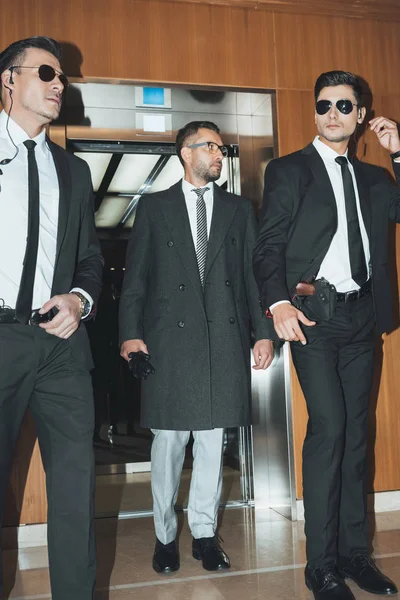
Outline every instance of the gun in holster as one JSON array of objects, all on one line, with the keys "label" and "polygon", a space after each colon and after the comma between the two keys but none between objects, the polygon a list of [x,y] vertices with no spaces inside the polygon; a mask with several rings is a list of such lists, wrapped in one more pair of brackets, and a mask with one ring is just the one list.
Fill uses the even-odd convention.
[{"label": "gun in holster", "polygon": [[320,278],[310,282],[305,282],[301,281],[296,285],[294,294],[292,296],[292,302],[295,307],[303,312],[308,319],[315,321],[328,321],[333,317],[336,311],[337,301],[337,294],[335,286],[331,284],[324,278]]}]

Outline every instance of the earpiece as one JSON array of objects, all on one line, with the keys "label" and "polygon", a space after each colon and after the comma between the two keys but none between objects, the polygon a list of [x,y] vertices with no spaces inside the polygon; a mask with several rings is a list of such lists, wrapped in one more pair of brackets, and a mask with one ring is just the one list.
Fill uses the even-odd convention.
[{"label": "earpiece", "polygon": [[13,68],[11,68],[10,71],[11,74],[10,75],[9,83],[13,85],[14,84],[13,77]]},{"label": "earpiece", "polygon": [[3,86],[10,91],[9,92],[10,98],[12,95],[12,89],[7,86]]}]

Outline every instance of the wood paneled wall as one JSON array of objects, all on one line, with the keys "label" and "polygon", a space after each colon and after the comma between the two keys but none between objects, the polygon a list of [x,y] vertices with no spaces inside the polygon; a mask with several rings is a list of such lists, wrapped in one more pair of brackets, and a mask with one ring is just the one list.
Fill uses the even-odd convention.
[{"label": "wood paneled wall", "polygon": [[[315,0],[187,0],[18,0],[17,6],[0,20],[0,47],[4,47],[15,40],[32,35],[49,35],[64,43],[66,73],[94,80],[134,81],[234,87],[277,90],[278,137],[280,154],[285,154],[305,146],[315,136],[312,90],[316,77],[323,71],[339,68],[356,72],[368,81],[374,96],[376,114],[383,114],[400,121],[400,39],[396,19],[400,19],[397,0],[365,0],[363,12],[356,0],[326,0],[322,3]],[[385,338],[382,376],[380,381],[377,407],[371,417],[371,448],[375,449],[371,479],[376,490],[400,489],[400,420],[397,413],[398,391],[400,384],[400,333],[396,332]],[[11,479],[10,498],[14,504],[10,509],[6,524],[17,523],[22,510],[22,523],[43,522],[46,505],[38,452],[34,450],[27,482],[26,451],[29,455],[31,429],[25,429]],[[294,408],[294,424],[298,495],[301,496],[301,447],[306,421],[304,400],[294,376],[293,390]],[[389,166],[387,157],[373,137],[367,134],[361,147],[363,160]],[[0,0],[0,12],[9,8],[10,3]]]}]

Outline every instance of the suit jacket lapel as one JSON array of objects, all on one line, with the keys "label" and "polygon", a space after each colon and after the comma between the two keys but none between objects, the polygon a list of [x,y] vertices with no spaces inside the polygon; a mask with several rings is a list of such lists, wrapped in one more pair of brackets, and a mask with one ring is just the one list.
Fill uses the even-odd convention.
[{"label": "suit jacket lapel", "polygon": [[67,158],[64,151],[60,147],[55,144],[48,138],[47,139],[48,145],[53,157],[57,173],[59,186],[59,207],[58,222],[57,239],[56,252],[55,269],[57,266],[60,250],[65,236],[71,197],[71,176]]},{"label": "suit jacket lapel", "polygon": [[353,166],[356,178],[362,216],[369,240],[371,239],[371,208],[368,188],[365,175],[363,173],[363,164],[356,157],[353,161]]},{"label": "suit jacket lapel", "polygon": [[302,150],[315,181],[321,192],[319,199],[327,204],[334,212],[337,221],[337,207],[333,189],[326,169],[323,161],[317,150],[315,148],[313,144],[310,144]]},{"label": "suit jacket lapel", "polygon": [[180,181],[166,191],[166,201],[162,203],[162,209],[176,249],[192,283],[202,302],[203,302],[203,294],[199,274],[197,260],[184,196],[182,189],[182,182]]},{"label": "suit jacket lapel", "polygon": [[226,236],[234,215],[237,209],[237,203],[233,201],[233,197],[225,195],[225,192],[214,183],[214,196],[213,209],[210,233],[207,250],[207,255],[205,269],[205,278],[210,270],[215,259],[223,243]]}]

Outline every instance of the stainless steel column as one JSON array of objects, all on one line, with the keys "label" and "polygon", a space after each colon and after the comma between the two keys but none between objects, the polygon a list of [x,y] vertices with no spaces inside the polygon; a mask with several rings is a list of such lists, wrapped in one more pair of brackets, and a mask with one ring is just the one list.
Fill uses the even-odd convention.
[{"label": "stainless steel column", "polygon": [[252,407],[253,429],[253,461],[254,495],[255,508],[272,508],[284,516],[292,520],[297,520],[292,420],[292,409],[289,344],[285,343],[283,347],[276,351],[274,361],[267,371],[252,371]]}]

